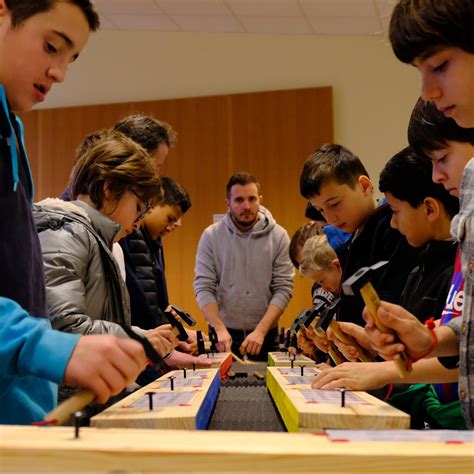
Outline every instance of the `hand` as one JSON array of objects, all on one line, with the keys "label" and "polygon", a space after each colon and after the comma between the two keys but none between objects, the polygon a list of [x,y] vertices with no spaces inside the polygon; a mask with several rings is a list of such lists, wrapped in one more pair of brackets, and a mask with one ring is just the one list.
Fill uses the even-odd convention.
[{"label": "hand", "polygon": [[119,393],[128,385],[134,382],[138,375],[146,367],[146,357],[142,345],[136,341],[128,338],[120,338],[103,335],[81,336],[66,367],[64,377],[64,383],[71,386],[78,386],[95,392],[97,403],[105,403],[111,396]]},{"label": "hand", "polygon": [[260,353],[264,340],[265,336],[265,332],[256,329],[248,334],[244,341],[242,343],[239,350],[240,350],[241,354],[257,355]]},{"label": "hand", "polygon": [[218,338],[218,342],[217,347],[219,352],[231,352],[232,340],[232,338],[226,328],[225,327],[221,329],[216,329],[217,336]]},{"label": "hand", "polygon": [[[348,361],[357,362],[362,355],[360,348],[362,348],[369,350],[371,347],[370,342],[363,328],[352,323],[342,322],[337,322],[333,321],[327,333],[328,340],[332,341]],[[353,338],[360,347],[358,348],[340,339],[337,334],[341,337],[347,335]],[[333,331],[332,328],[337,329],[338,327],[341,334],[337,331]],[[335,328],[334,325],[338,325]]]},{"label": "hand", "polygon": [[166,360],[166,365],[173,369],[177,369],[185,367],[190,367],[193,363],[197,365],[204,366],[211,366],[214,362],[206,357],[196,357],[189,354],[184,353],[174,350]]},{"label": "hand", "polygon": [[297,342],[298,347],[301,349],[304,354],[310,357],[312,357],[313,354],[317,347],[310,338],[306,336],[306,330],[301,329],[298,333]]},{"label": "hand", "polygon": [[312,384],[312,388],[316,389],[333,390],[340,388],[363,391],[381,388],[389,383],[386,376],[381,363],[373,362],[364,363],[360,362],[355,363],[351,362],[347,362],[334,367],[320,372],[315,378]]},{"label": "hand", "polygon": [[[406,351],[407,356],[413,360],[417,360],[422,357],[427,356],[433,345],[434,337],[430,330],[424,325],[413,315],[400,306],[385,302],[381,302],[381,306],[377,309],[377,315],[381,323],[389,329],[395,331],[396,337],[392,332],[384,333],[377,328],[373,319],[366,308],[364,308],[363,317],[367,323],[365,330],[367,336],[373,349],[386,360],[394,360],[398,359],[401,352]],[[397,343],[397,338],[401,341]]]},{"label": "hand", "polygon": [[321,337],[317,335],[312,327],[309,327],[306,332],[306,334],[313,342],[318,349],[327,354],[330,348],[330,343],[327,339],[326,337]]},{"label": "hand", "polygon": [[171,325],[163,325],[158,327],[151,330],[146,331],[144,335],[155,349],[161,357],[163,357],[170,353],[173,349],[178,343],[176,336],[172,333],[171,329]]}]

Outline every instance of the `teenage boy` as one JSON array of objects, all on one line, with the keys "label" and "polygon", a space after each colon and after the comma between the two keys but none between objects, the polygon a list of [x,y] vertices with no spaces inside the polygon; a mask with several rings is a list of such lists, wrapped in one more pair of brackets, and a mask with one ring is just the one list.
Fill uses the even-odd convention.
[{"label": "teenage boy", "polygon": [[[431,178],[431,164],[425,156],[416,156],[410,148],[406,148],[391,159],[380,174],[380,190],[384,193],[393,213],[391,225],[402,233],[412,246],[422,248],[417,266],[408,278],[401,299],[401,305],[423,322],[431,317],[438,319],[443,315],[442,322],[454,315],[449,311],[452,277],[457,246],[450,237],[450,222],[458,210],[458,200],[453,196],[440,184],[434,183]],[[435,387],[429,386],[413,386],[408,390],[393,395],[389,402],[405,411],[410,412],[413,428],[423,428],[425,420],[432,427],[455,428],[465,428],[458,403],[450,403],[457,400],[456,387],[451,384]],[[376,363],[360,366],[352,364],[332,375],[327,374],[323,381],[327,381],[329,377],[339,377],[352,371],[357,375],[362,371],[370,372],[383,371],[385,366]],[[315,386],[320,387],[321,380],[317,379]],[[339,348],[345,353],[345,348],[338,343]],[[362,380],[368,379],[369,375],[365,373]],[[347,357],[352,361],[354,353]],[[385,375],[390,376],[391,370]]]},{"label": "teenage boy", "polygon": [[[405,238],[396,230],[390,227],[391,209],[385,204],[378,207],[373,197],[373,186],[366,170],[359,158],[346,148],[335,144],[327,144],[319,148],[305,163],[300,179],[300,189],[302,196],[310,200],[313,206],[322,212],[328,223],[347,233],[353,233],[348,245],[348,251],[344,261],[342,281],[363,267],[370,266],[383,260],[390,262],[373,275],[372,282],[381,297],[390,301],[398,302],[406,279],[416,262],[417,251],[408,245]],[[360,295],[349,296],[341,294],[338,316],[338,320],[353,322],[359,325],[365,325],[362,317],[363,301]]]},{"label": "teenage boy", "polygon": [[[390,41],[396,56],[402,61],[414,65],[421,74],[421,94],[423,99],[434,103],[439,111],[447,118],[452,117],[460,127],[474,128],[474,31],[471,24],[474,13],[474,3],[470,0],[426,1],[404,0],[396,5],[390,23]],[[384,304],[379,312],[383,321],[396,332],[404,344],[392,344],[393,339],[376,331],[369,316],[367,332],[371,336],[372,342],[386,358],[398,357],[400,351],[406,349],[407,354],[416,357],[460,354],[460,395],[464,415],[469,427],[474,426],[474,376],[469,368],[474,364],[474,309],[473,305],[474,291],[473,279],[474,259],[474,160],[449,155],[449,141],[445,150],[431,154],[434,172],[452,194],[460,196],[460,213],[452,222],[452,235],[459,241],[461,262],[465,283],[465,296],[462,320],[457,318],[435,331],[435,338],[430,330],[417,323],[413,317],[399,308]],[[443,177],[439,173],[439,168],[444,172]]]},{"label": "teenage boy", "polygon": [[139,344],[129,339],[119,339],[109,336],[89,336],[85,337],[53,331],[47,318],[42,255],[31,211],[33,187],[23,140],[22,124],[13,113],[28,111],[36,104],[44,100],[53,85],[64,80],[68,65],[76,59],[87,42],[90,33],[99,27],[98,15],[89,0],[40,0],[33,2],[26,0],[0,0],[0,207],[2,214],[0,229],[2,240],[0,251],[2,270],[0,277],[0,384],[3,388],[0,395],[0,423],[26,424],[39,420],[56,405],[57,383],[62,382],[90,389],[96,393],[98,402],[104,402],[134,380],[145,364],[145,355]]}]

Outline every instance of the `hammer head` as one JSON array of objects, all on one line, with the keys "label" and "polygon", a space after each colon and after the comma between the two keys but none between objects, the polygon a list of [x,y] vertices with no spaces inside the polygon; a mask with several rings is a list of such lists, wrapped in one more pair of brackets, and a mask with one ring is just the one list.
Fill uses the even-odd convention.
[{"label": "hammer head", "polygon": [[388,263],[388,261],[381,261],[369,267],[363,267],[361,268],[343,283],[342,287],[343,291],[346,295],[355,295],[357,291],[370,281],[371,272],[375,271]]},{"label": "hammer head", "polygon": [[325,309],[322,313],[315,327],[315,331],[317,334],[319,330],[326,332],[332,320],[333,320],[337,310],[337,308],[340,302],[340,298],[335,298],[333,302],[328,306]]},{"label": "hammer head", "polygon": [[313,307],[308,311],[306,313],[303,317],[300,322],[300,328],[301,326],[307,329],[310,327],[316,317],[320,316],[324,309],[331,303],[325,298],[320,296],[316,296]]}]

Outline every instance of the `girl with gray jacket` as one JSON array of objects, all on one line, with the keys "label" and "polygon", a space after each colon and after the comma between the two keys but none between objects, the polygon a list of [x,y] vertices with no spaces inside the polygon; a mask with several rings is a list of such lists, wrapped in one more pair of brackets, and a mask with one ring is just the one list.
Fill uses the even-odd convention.
[{"label": "girl with gray jacket", "polygon": [[[67,202],[57,199],[47,199],[34,206],[34,215],[39,234],[45,269],[46,293],[49,315],[53,328],[70,333],[91,334],[108,334],[127,337],[120,325],[131,325],[129,296],[116,261],[112,254],[112,244],[137,229],[142,218],[159,200],[162,192],[159,179],[155,174],[151,159],[144,149],[119,132],[103,131],[98,138],[78,159],[73,169],[69,185],[74,201]],[[161,356],[169,354],[176,342],[169,325],[146,331],[134,327],[149,340]]]}]

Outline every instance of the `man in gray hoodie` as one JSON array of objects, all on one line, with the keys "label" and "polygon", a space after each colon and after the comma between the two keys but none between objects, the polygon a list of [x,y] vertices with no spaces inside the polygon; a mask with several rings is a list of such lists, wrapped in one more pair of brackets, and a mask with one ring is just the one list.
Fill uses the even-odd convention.
[{"label": "man in gray hoodie", "polygon": [[232,176],[227,184],[227,213],[221,221],[206,228],[200,240],[196,257],[194,289],[198,304],[208,322],[216,329],[219,341],[219,350],[238,352],[262,360],[266,358],[268,352],[277,349],[278,321],[292,296],[293,284],[293,269],[288,253],[289,239],[286,230],[276,223],[270,212],[261,205],[260,187],[255,177],[245,172],[240,172]]}]

